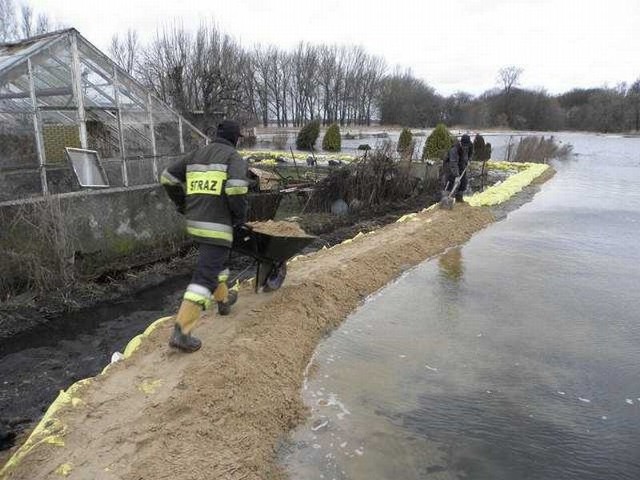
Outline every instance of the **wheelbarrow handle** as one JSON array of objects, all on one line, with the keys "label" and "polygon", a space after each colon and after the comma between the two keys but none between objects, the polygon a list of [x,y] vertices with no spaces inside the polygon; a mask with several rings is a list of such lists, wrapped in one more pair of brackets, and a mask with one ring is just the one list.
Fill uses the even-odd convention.
[{"label": "wheelbarrow handle", "polygon": [[234,236],[243,237],[248,236],[246,235],[251,235],[253,231],[253,228],[249,225],[245,223],[241,223],[243,224],[236,225],[233,230],[233,232]]}]

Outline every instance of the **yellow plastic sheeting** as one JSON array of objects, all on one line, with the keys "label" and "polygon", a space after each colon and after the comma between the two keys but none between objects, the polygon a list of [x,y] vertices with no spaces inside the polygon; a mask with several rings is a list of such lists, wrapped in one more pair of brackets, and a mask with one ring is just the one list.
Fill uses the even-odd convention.
[{"label": "yellow plastic sheeting", "polygon": [[150,395],[155,393],[159,387],[163,384],[163,379],[145,379],[138,385],[137,389],[146,395]]},{"label": "yellow plastic sheeting", "polygon": [[126,346],[123,354],[124,358],[128,358],[141,346],[142,340],[150,334],[159,326],[163,323],[169,320],[174,317],[164,317],[155,321],[147,327],[143,333],[132,338]]},{"label": "yellow plastic sheeting", "polygon": [[73,469],[73,465],[70,463],[64,463],[59,466],[55,471],[56,474],[65,477],[69,475]]},{"label": "yellow plastic sheeting", "polygon": [[545,164],[539,164],[529,163],[517,164],[502,162],[503,164],[512,165],[517,165],[520,170],[518,173],[510,176],[502,182],[491,187],[484,191],[464,198],[471,206],[491,206],[503,203],[530,184],[550,167]]},{"label": "yellow plastic sheeting", "polygon": [[409,220],[411,220],[415,218],[418,214],[416,213],[412,213],[404,215],[397,220],[396,219],[396,223],[403,223]]},{"label": "yellow plastic sheeting", "polygon": [[[246,158],[251,156],[263,159],[259,162],[255,162],[264,165],[271,165],[276,164],[276,160],[281,157],[286,159],[287,161],[292,159],[290,151],[260,150],[240,150],[239,153],[241,156]],[[315,155],[316,159],[324,161],[333,160],[348,162],[354,161],[356,157],[352,155],[344,154],[333,154],[321,153]],[[304,161],[311,155],[307,153],[300,153],[294,152],[294,158],[298,161],[306,162]]]},{"label": "yellow plastic sheeting", "polygon": [[56,415],[62,407],[69,405],[79,405],[79,400],[76,395],[79,388],[90,383],[91,379],[84,379],[74,384],[65,391],[60,391],[57,397],[50,406],[45,414],[26,441],[12,456],[0,471],[0,477],[4,477],[13,469],[37,446],[41,444],[48,444],[63,447],[64,443],[63,437],[66,430],[66,426]]},{"label": "yellow plastic sheeting", "polygon": [[531,163],[512,162],[500,161],[491,161],[491,160],[486,163],[486,167],[491,170],[495,170],[506,171],[513,170],[520,171],[528,169],[532,165],[536,165]]},{"label": "yellow plastic sheeting", "polygon": [[[57,397],[52,403],[45,414],[26,441],[12,456],[0,471],[0,478],[4,477],[24,459],[32,449],[41,444],[47,444],[64,447],[64,435],[66,431],[66,425],[56,416],[60,409],[65,406],[77,407],[83,404],[82,400],[77,394],[80,388],[91,383],[94,378],[89,378],[76,382],[65,391],[61,390]],[[130,341],[125,349],[124,355],[127,359],[140,345],[143,338],[147,336],[164,322],[173,317],[163,317],[150,324],[143,333],[135,337]],[[62,464],[55,472],[66,477],[71,470],[71,464]],[[144,386],[150,388],[154,391],[159,385],[154,383]],[[108,370],[109,364],[101,371],[102,375]]]}]

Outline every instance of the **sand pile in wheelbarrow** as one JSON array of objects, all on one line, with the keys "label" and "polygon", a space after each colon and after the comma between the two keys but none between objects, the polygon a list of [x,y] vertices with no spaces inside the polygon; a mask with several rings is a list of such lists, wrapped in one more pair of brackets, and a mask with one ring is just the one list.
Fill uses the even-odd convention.
[{"label": "sand pile in wheelbarrow", "polygon": [[253,222],[249,224],[254,231],[268,235],[280,237],[309,237],[309,235],[300,227],[298,223],[286,221],[274,221],[270,220],[265,222]]}]

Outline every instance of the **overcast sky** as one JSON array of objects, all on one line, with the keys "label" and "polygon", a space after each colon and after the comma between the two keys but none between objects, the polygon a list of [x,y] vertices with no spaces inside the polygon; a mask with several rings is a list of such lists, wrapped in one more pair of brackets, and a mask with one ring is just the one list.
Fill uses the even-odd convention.
[{"label": "overcast sky", "polygon": [[30,0],[37,11],[46,11],[56,20],[76,28],[98,47],[107,50],[112,35],[134,27],[144,41],[150,39],[156,29],[177,19],[187,27],[195,29],[203,19],[214,19],[222,29],[249,46],[259,42],[289,47],[300,41],[363,45],[370,52],[384,57],[389,64],[410,67],[416,75],[426,80],[441,93],[448,94],[460,90],[478,94],[494,86],[498,69],[506,64],[523,67],[522,85],[526,87],[543,87],[555,94],[574,87],[613,86],[621,81],[632,82],[640,76],[640,0],[459,0],[455,1],[399,0],[392,1],[362,0],[181,0]]}]

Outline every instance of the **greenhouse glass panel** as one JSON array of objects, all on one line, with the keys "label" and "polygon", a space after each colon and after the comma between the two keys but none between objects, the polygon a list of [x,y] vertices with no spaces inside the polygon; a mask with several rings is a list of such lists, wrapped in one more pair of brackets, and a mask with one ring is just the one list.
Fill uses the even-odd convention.
[{"label": "greenhouse glass panel", "polygon": [[96,54],[92,48],[79,41],[78,43],[82,84],[85,106],[116,107],[113,67],[113,63],[107,60],[102,56]]},{"label": "greenhouse glass panel", "polygon": [[152,102],[153,120],[156,144],[157,152],[158,155],[172,155],[180,153],[180,140],[178,120],[178,115],[172,111],[159,101],[153,98]]},{"label": "greenhouse glass panel", "polygon": [[69,40],[65,38],[40,52],[31,59],[34,78],[34,83],[37,101],[40,107],[74,108],[75,104],[73,95],[71,66],[72,60]]},{"label": "greenhouse glass panel", "polygon": [[2,113],[0,116],[0,146],[0,169],[23,168],[34,168],[39,165],[33,119],[33,114],[17,113],[12,114]]},{"label": "greenhouse glass panel", "polygon": [[67,148],[66,153],[75,173],[79,184],[83,187],[108,187],[109,183],[105,172],[102,166],[97,152],[89,150],[71,148]]},{"label": "greenhouse glass panel", "polygon": [[150,157],[143,158],[143,157],[134,158],[128,159],[126,163],[128,175],[129,185],[141,185],[150,184],[158,182],[158,179],[154,177],[153,168],[154,158]]},{"label": "greenhouse glass panel", "polygon": [[125,145],[126,157],[153,156],[153,150],[151,138],[151,131],[149,125],[149,117],[147,111],[121,111],[123,131],[123,136]]},{"label": "greenhouse glass panel", "polygon": [[147,92],[130,79],[123,75],[119,75],[118,79],[120,98],[120,105],[122,110],[132,111],[147,111],[147,99],[148,97]]},{"label": "greenhouse glass panel", "polygon": [[33,111],[30,93],[28,72],[26,62],[6,72],[0,73],[0,112],[12,113]]},{"label": "greenhouse glass panel", "polygon": [[117,117],[117,110],[113,109],[111,110],[105,109],[91,108],[86,111],[86,125],[88,145],[89,149],[97,151],[102,159],[117,158],[121,157],[119,135]]},{"label": "greenhouse glass panel", "polygon": [[186,153],[197,149],[202,147],[206,145],[205,139],[194,129],[190,125],[183,121],[183,126],[182,131],[184,148]]}]

